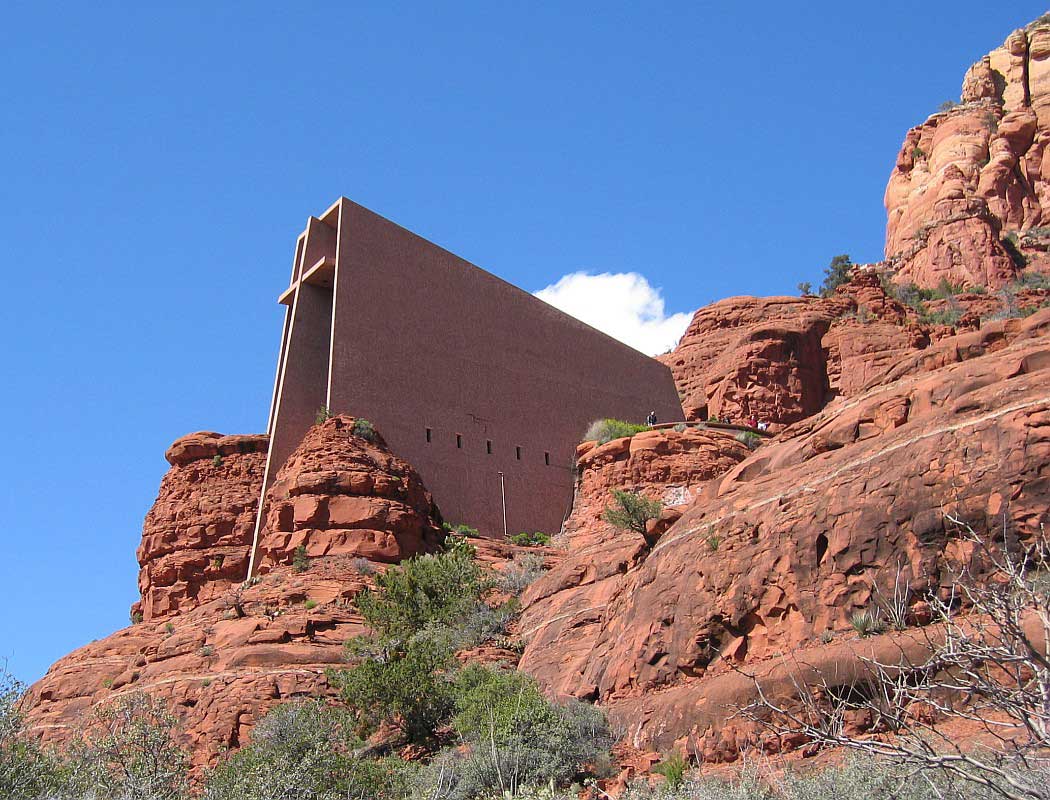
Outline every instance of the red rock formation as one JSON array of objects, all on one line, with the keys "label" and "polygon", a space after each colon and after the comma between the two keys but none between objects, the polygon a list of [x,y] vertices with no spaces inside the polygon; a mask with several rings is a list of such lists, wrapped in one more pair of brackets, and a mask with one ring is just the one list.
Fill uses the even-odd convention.
[{"label": "red rock formation", "polygon": [[[199,433],[180,438],[166,454],[173,467],[163,481],[160,496],[147,517],[141,550],[144,621],[83,647],[60,660],[31,689],[26,702],[28,723],[48,741],[61,742],[77,729],[85,712],[128,691],[144,691],[169,702],[179,715],[196,765],[211,763],[223,749],[242,743],[253,722],[274,705],[298,696],[326,694],[325,668],[342,662],[342,643],[364,630],[348,601],[366,585],[373,561],[389,563],[437,547],[442,536],[436,511],[415,470],[388,452],[378,434],[373,442],[352,434],[353,419],[337,416],[314,428],[279,473],[267,497],[269,524],[261,538],[261,576],[243,586],[265,456],[266,438]],[[288,565],[300,543],[307,547],[310,568],[301,572]]]},{"label": "red rock formation", "polygon": [[887,225],[886,256],[897,270],[895,280],[934,289],[942,279],[954,284],[998,287],[1012,280],[1025,260],[1031,268],[1050,272],[1050,155],[1045,156],[1050,135],[1050,23],[1040,22],[1013,33],[1002,46],[971,67],[963,81],[962,104],[933,116],[907,133],[886,190]]},{"label": "red rock formation", "polygon": [[252,539],[267,449],[267,436],[225,436],[207,431],[183,436],[170,447],[165,457],[173,466],[162,481],[158,498],[145,520],[141,544],[138,550],[140,600],[131,611],[149,621],[212,599],[246,577],[248,548]]},{"label": "red rock formation", "polygon": [[786,431],[781,442],[766,445],[710,484],[637,567],[630,565],[621,547],[591,546],[604,535],[600,526],[585,526],[569,540],[567,558],[526,593],[522,631],[529,641],[520,664],[557,694],[596,698],[633,731],[635,746],[665,748],[684,735],[709,743],[713,754],[725,744],[716,734],[727,713],[710,705],[708,688],[732,664],[751,664],[802,648],[821,648],[818,637],[824,630],[847,631],[849,614],[872,603],[872,581],[891,582],[898,564],[916,593],[941,590],[952,566],[966,561],[969,551],[943,522],[946,509],[983,529],[996,530],[1005,521],[1024,537],[1048,522],[1050,435],[1050,309],[1025,319],[988,324],[982,332],[943,340],[926,356],[918,355],[854,396],[839,398],[816,415]]},{"label": "red rock formation", "polygon": [[275,563],[290,563],[297,547],[304,546],[308,556],[349,555],[390,563],[421,553],[437,550],[441,539],[440,516],[414,468],[390,453],[377,432],[372,441],[353,434],[353,419],[335,416],[310,431],[279,472],[267,496],[267,520],[259,542],[260,571]]}]

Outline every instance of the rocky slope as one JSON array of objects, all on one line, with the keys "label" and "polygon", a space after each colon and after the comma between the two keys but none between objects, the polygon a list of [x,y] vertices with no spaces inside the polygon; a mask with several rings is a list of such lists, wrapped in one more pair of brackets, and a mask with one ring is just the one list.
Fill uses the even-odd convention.
[{"label": "rocky slope", "polygon": [[[942,591],[952,569],[966,562],[970,552],[946,523],[944,513],[957,515],[984,532],[1008,527],[1026,538],[1048,521],[1050,489],[1050,309],[1027,318],[988,324],[982,331],[946,338],[930,351],[901,361],[865,390],[840,398],[742,461],[734,439],[710,430],[690,459],[710,467],[693,473],[699,494],[648,555],[638,558],[636,543],[590,514],[587,523],[566,531],[568,557],[527,591],[522,628],[529,642],[520,664],[556,693],[601,701],[631,730],[636,745],[666,748],[686,735],[709,756],[726,755],[722,730],[730,713],[718,704],[717,682],[735,665],[750,665],[803,649],[820,651],[823,631],[847,633],[850,613],[870,607],[874,584],[891,587],[898,570],[909,580],[915,603],[928,591]],[[607,489],[626,478],[620,461],[599,456],[637,446],[613,442],[584,455],[580,492],[594,508],[608,501]],[[666,489],[656,470],[644,489],[653,496]],[[650,434],[650,444],[696,434],[684,434]],[[628,483],[644,486],[647,476],[625,475]]]},{"label": "rocky slope", "polygon": [[896,270],[895,280],[934,289],[942,279],[954,284],[999,287],[1009,283],[1024,266],[1050,272],[1050,152],[1050,19],[1044,18],[1010,35],[1005,43],[968,69],[962,85],[962,103],[936,114],[907,133],[884,195],[887,212],[886,255]]}]

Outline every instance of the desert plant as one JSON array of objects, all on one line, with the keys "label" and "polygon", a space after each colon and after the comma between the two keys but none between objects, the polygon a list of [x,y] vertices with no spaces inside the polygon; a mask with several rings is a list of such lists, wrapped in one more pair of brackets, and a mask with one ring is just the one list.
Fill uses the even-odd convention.
[{"label": "desert plant", "polygon": [[351,429],[352,434],[367,441],[372,442],[376,441],[376,432],[374,426],[369,420],[362,418],[356,418]]},{"label": "desert plant", "polygon": [[939,112],[945,112],[950,111],[954,109],[959,106],[959,102],[950,99],[942,102],[939,106]]},{"label": "desert plant", "polygon": [[58,765],[55,759],[41,748],[38,739],[27,732],[19,704],[26,688],[4,669],[0,669],[0,798],[7,800],[19,800],[45,797],[48,790],[54,786]]},{"label": "desert plant", "polygon": [[359,575],[370,575],[375,574],[376,570],[375,565],[368,559],[361,557],[357,557],[351,562],[354,569]]},{"label": "desert plant", "polygon": [[647,547],[652,548],[656,543],[656,539],[647,531],[647,523],[659,517],[663,506],[659,501],[649,499],[637,492],[612,489],[613,503],[605,508],[602,514],[602,519],[618,528],[639,534],[644,540]]},{"label": "desert plant", "polygon": [[523,532],[509,536],[509,540],[514,544],[528,547],[535,546],[545,546],[550,544],[551,540],[551,535],[538,531],[536,532]]},{"label": "desert plant", "polygon": [[441,525],[447,534],[452,534],[466,538],[480,538],[480,534],[478,529],[463,523],[454,525],[446,522]]},{"label": "desert plant", "polygon": [[318,601],[311,599],[309,599],[304,602],[304,608],[307,610],[312,610],[318,606]]},{"label": "desert plant", "polygon": [[222,467],[223,463],[223,459],[221,455],[217,454],[212,458],[212,465],[218,468],[218,467]]},{"label": "desert plant", "polygon": [[456,712],[451,724],[466,746],[458,752],[443,754],[435,766],[449,775],[449,783],[456,797],[520,797],[531,788],[563,786],[587,765],[603,762],[613,740],[603,714],[592,706],[580,702],[558,705],[546,700],[533,679],[523,673],[470,665],[460,671],[455,680]]},{"label": "desert plant", "polygon": [[130,614],[130,620],[132,624],[138,624],[142,622],[144,618],[142,612],[138,611],[132,611]]},{"label": "desert plant", "polygon": [[175,631],[175,627],[173,623],[169,621],[165,623],[164,627],[164,631],[169,635],[173,634]]},{"label": "desert plant", "polygon": [[752,431],[742,431],[735,435],[735,440],[741,443],[748,447],[749,450],[755,450],[762,444],[762,437]]},{"label": "desert plant", "polygon": [[319,425],[325,422],[332,417],[332,414],[326,405],[320,406],[315,414],[315,424]]},{"label": "desert plant", "polygon": [[851,614],[849,618],[850,625],[861,638],[865,638],[871,635],[881,632],[883,629],[883,625],[879,613],[877,609],[865,609]]},{"label": "desert plant", "polygon": [[294,549],[292,564],[295,571],[301,573],[306,571],[310,568],[311,562],[306,549],[305,545],[299,545]]},{"label": "desert plant", "polygon": [[807,281],[797,283],[797,288],[801,296],[808,296],[812,294],[812,286],[811,282]]},{"label": "desert plant", "polygon": [[66,788],[75,797],[81,796],[111,800],[179,800],[188,796],[187,772],[188,758],[175,742],[177,722],[162,702],[142,693],[131,693],[97,707],[86,732],[71,745],[68,765],[65,770]]},{"label": "desert plant", "polygon": [[717,552],[720,546],[721,542],[721,536],[713,535],[708,537],[707,541],[709,548],[712,552]]},{"label": "desert plant", "polygon": [[668,757],[653,767],[652,771],[657,774],[661,775],[666,779],[668,787],[672,790],[678,789],[682,785],[684,778],[689,766],[687,761],[679,752],[675,751]]},{"label": "desert plant", "polygon": [[820,289],[820,294],[825,297],[830,296],[840,286],[849,281],[852,270],[854,266],[849,256],[844,253],[833,257],[825,271],[825,276]]},{"label": "desert plant", "polygon": [[214,646],[209,644],[205,644],[200,648],[199,652],[200,656],[205,658],[209,658],[213,656],[215,651]]},{"label": "desert plant", "polygon": [[545,572],[544,559],[541,555],[534,553],[517,553],[497,579],[497,584],[500,589],[512,595],[519,595]]},{"label": "desert plant", "polygon": [[1050,289],[1050,276],[1043,273],[1032,270],[1027,270],[1019,274],[1013,285],[1016,289]]},{"label": "desert plant", "polygon": [[398,727],[408,741],[423,745],[432,741],[438,728],[450,718],[454,708],[454,698],[447,675],[455,666],[452,648],[448,643],[424,635],[416,635],[404,640],[381,639],[352,641],[348,644],[350,655],[360,661],[346,670],[328,670],[328,681],[338,691],[355,719],[355,732],[361,736],[371,735],[383,723]]},{"label": "desert plant", "polygon": [[648,430],[648,426],[628,422],[616,419],[603,419],[592,422],[583,436],[583,441],[596,441],[600,444],[605,444],[614,439],[633,436],[637,433]]},{"label": "desert plant", "polygon": [[454,625],[461,615],[473,609],[491,583],[491,579],[473,559],[473,547],[457,545],[444,552],[413,557],[375,577],[376,589],[363,592],[356,597],[355,604],[370,628],[380,636],[401,637],[410,636],[432,623]]},{"label": "desert plant", "polygon": [[916,161],[921,159],[925,159],[927,155],[923,149],[917,145],[912,149],[911,154],[913,161]]},{"label": "desert plant", "polygon": [[678,433],[683,433],[688,429],[688,425],[685,423],[677,423],[673,426],[673,430]]},{"label": "desert plant", "polygon": [[321,699],[280,705],[264,716],[253,729],[251,741],[207,773],[203,795],[204,800],[362,800],[400,800],[407,795],[406,779],[415,767],[396,758],[371,759],[354,757],[361,743],[352,733],[352,718],[345,710],[329,707]]}]

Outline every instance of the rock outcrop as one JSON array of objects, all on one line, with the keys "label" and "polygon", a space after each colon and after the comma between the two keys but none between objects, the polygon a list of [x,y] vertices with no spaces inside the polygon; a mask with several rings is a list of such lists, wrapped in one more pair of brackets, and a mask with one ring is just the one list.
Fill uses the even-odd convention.
[{"label": "rock outcrop", "polygon": [[355,556],[392,564],[411,556],[438,549],[442,537],[439,512],[414,469],[390,452],[378,432],[366,438],[354,434],[353,419],[335,417],[311,429],[280,471],[267,494],[266,523],[260,536],[258,556],[263,573],[273,564],[290,563],[297,548],[302,547],[310,558],[325,556]]},{"label": "rock outcrop", "polygon": [[[353,434],[353,419],[336,416],[311,430],[278,475],[266,498],[268,517],[260,542],[260,575],[244,584],[262,478],[266,437],[196,433],[177,440],[166,454],[172,467],[145,522],[140,557],[143,567],[142,621],[71,653],[56,663],[29,691],[25,704],[29,725],[50,742],[66,741],[93,707],[128,692],[143,691],[167,701],[179,716],[195,765],[210,764],[223,750],[243,743],[253,723],[275,704],[297,697],[330,693],[324,670],[343,661],[343,642],[365,630],[349,601],[370,582],[369,574],[401,559],[440,546],[440,518],[416,471],[389,452],[378,433],[367,439]],[[291,565],[298,546],[305,546],[308,562]],[[500,551],[487,554],[491,563],[513,554]]]},{"label": "rock outcrop", "polygon": [[148,622],[213,599],[247,576],[248,549],[251,544],[262,483],[268,440],[266,436],[224,436],[211,432],[199,432],[179,438],[165,454],[172,467],[162,481],[158,497],[145,520],[141,544],[138,550],[140,600],[132,609],[132,614]]},{"label": "rock outcrop", "polygon": [[[892,585],[897,569],[907,576],[915,598],[943,588],[952,569],[966,563],[969,552],[944,519],[947,511],[983,530],[1009,529],[1025,538],[1048,521],[1050,437],[1050,309],[1024,319],[989,324],[979,333],[946,338],[928,353],[899,364],[854,397],[841,397],[720,475],[714,473],[695,501],[636,567],[628,564],[622,547],[609,546],[603,523],[582,526],[568,543],[568,558],[528,590],[522,627],[528,643],[520,664],[557,694],[598,699],[632,730],[633,744],[666,748],[685,735],[724,755],[720,730],[728,713],[710,706],[709,683],[734,665],[758,663],[802,648],[819,649],[823,631],[847,632],[849,614],[873,603],[873,584]],[[582,480],[602,482],[585,470]]]},{"label": "rock outcrop", "polygon": [[969,69],[963,81],[962,103],[939,112],[907,133],[884,195],[887,212],[886,257],[896,269],[895,281],[933,289],[943,280],[958,285],[1000,287],[1012,281],[1023,267],[1050,272],[1050,152],[1050,20],[1043,19],[1010,35],[1006,42]]}]

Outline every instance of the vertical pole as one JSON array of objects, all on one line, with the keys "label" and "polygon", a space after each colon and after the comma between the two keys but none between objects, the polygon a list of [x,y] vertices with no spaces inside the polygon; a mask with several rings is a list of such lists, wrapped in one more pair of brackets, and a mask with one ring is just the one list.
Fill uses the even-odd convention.
[{"label": "vertical pole", "polygon": [[502,510],[503,518],[504,538],[507,539],[508,535],[507,520],[504,477],[504,473],[500,470],[498,473],[500,479]]}]

